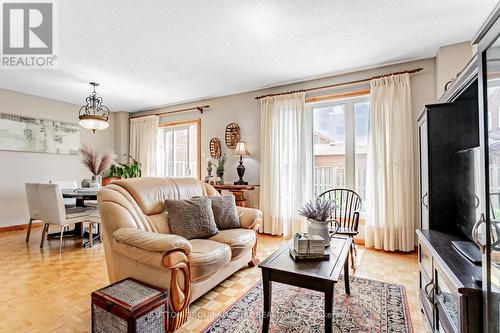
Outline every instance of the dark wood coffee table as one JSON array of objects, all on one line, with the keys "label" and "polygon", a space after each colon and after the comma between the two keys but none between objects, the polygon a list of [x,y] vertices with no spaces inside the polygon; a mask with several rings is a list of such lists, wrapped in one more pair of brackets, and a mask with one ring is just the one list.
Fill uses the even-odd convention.
[{"label": "dark wood coffee table", "polygon": [[331,243],[330,250],[331,252],[329,260],[319,261],[294,261],[289,254],[289,248],[293,246],[293,240],[288,242],[258,266],[262,269],[263,281],[264,306],[263,315],[263,325],[262,332],[267,332],[269,328],[271,312],[271,282],[273,281],[303,288],[324,292],[325,294],[325,332],[332,332],[333,316],[333,308],[334,286],[338,282],[342,269],[344,269],[344,276],[346,293],[350,295],[349,282],[349,250],[353,239],[349,238],[333,237]]}]

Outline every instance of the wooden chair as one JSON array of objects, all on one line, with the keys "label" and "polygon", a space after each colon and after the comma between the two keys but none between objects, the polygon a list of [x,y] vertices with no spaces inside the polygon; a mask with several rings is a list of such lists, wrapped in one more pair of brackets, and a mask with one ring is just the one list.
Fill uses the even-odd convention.
[{"label": "wooden chair", "polygon": [[[355,192],[348,189],[338,188],[325,191],[318,196],[318,199],[326,199],[335,202],[336,206],[331,218],[339,223],[339,228],[336,234],[346,236],[352,238],[358,234],[359,216],[359,210],[361,209],[362,201],[359,195]],[[351,267],[355,269],[355,256],[357,252],[356,246],[353,240],[350,251],[351,263]]]}]

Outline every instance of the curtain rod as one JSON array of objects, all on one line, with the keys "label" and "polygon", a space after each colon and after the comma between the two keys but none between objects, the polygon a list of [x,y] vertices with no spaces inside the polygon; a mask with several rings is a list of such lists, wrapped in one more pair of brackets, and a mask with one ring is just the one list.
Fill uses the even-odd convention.
[{"label": "curtain rod", "polygon": [[414,69],[401,71],[372,77],[365,79],[351,81],[340,83],[329,85],[310,88],[292,91],[280,93],[269,94],[255,97],[258,100],[267,97],[277,96],[295,93],[302,92],[307,92],[311,91],[327,89],[342,86],[356,84],[365,82],[369,82],[370,80],[385,77],[402,74],[406,73],[411,74],[419,72],[423,70],[423,68],[416,68]]},{"label": "curtain rod", "polygon": [[206,109],[210,107],[209,105],[205,105],[203,106],[199,106],[190,108],[180,109],[181,110],[168,111],[156,113],[147,114],[129,117],[132,119],[150,116],[152,115],[156,115],[158,116],[172,114],[186,112],[197,110],[198,111],[202,114],[203,114],[204,109]]}]

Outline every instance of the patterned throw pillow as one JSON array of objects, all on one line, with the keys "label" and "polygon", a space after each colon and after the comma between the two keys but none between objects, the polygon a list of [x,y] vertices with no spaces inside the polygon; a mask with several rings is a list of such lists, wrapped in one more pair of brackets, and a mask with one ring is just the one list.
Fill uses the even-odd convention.
[{"label": "patterned throw pillow", "polygon": [[168,214],[170,227],[172,233],[183,237],[187,239],[198,239],[207,238],[217,234],[219,231],[215,222],[214,215],[212,211],[210,198],[206,197],[197,197],[189,200],[165,200],[165,206]]},{"label": "patterned throw pillow", "polygon": [[211,196],[212,208],[216,223],[219,229],[229,229],[240,228],[240,222],[236,207],[235,201],[235,197],[233,195],[229,195],[225,196]]}]

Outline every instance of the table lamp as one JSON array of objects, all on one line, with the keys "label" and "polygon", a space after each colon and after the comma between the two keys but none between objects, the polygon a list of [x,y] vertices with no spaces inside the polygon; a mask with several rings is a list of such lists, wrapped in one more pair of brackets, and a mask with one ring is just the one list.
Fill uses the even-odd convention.
[{"label": "table lamp", "polygon": [[249,152],[247,151],[245,142],[238,142],[235,149],[233,154],[234,156],[238,156],[240,157],[239,164],[237,167],[237,172],[239,177],[238,181],[234,182],[235,185],[248,185],[248,182],[243,181],[243,177],[245,172],[245,168],[243,165],[243,157],[246,156],[244,157],[250,156]]}]

